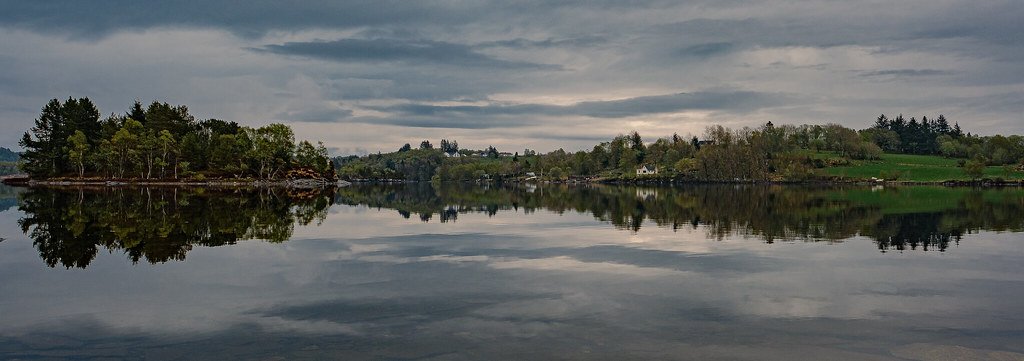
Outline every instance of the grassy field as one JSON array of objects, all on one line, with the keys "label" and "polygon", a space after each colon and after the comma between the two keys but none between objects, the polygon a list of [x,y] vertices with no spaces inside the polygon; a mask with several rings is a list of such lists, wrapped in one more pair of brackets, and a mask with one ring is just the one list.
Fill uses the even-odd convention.
[{"label": "grassy field", "polygon": [[[827,175],[858,179],[867,179],[874,177],[892,180],[932,182],[938,182],[950,180],[970,180],[962,168],[958,166],[958,160],[935,156],[892,154],[885,154],[880,161],[854,161],[849,166],[831,167],[823,170]],[[1024,178],[1024,172],[1012,170],[1008,171],[999,165],[985,168],[984,177],[991,179],[1019,180]]]}]

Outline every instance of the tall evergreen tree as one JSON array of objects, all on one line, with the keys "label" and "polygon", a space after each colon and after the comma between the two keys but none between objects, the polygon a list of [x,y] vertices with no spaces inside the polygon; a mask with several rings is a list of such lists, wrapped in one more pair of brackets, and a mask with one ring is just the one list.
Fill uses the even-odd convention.
[{"label": "tall evergreen tree", "polygon": [[146,113],[140,101],[137,98],[129,110],[125,115],[128,118],[136,120],[142,124],[146,124]]},{"label": "tall evergreen tree", "polygon": [[100,113],[98,109],[89,98],[81,98],[77,99],[69,98],[62,106],[63,115],[70,127],[68,130],[69,136],[75,132],[73,131],[79,130],[83,132],[87,139],[92,140],[99,139],[101,130]]},{"label": "tall evergreen tree", "polygon": [[891,129],[892,125],[892,124],[889,119],[884,115],[886,114],[881,114],[876,120],[874,127],[876,128],[883,129]]},{"label": "tall evergreen tree", "polygon": [[64,116],[63,106],[59,100],[53,98],[43,107],[39,117],[35,120],[34,125],[28,132],[24,133],[19,145],[25,149],[22,158],[26,161],[22,167],[24,171],[33,177],[41,178],[55,176],[63,173],[66,167],[65,154],[65,146],[73,128],[67,121]]},{"label": "tall evergreen tree", "polygon": [[196,124],[193,116],[189,114],[188,108],[185,105],[173,106],[167,103],[152,102],[145,112],[146,127],[156,132],[167,130],[177,137],[181,137],[193,129]]}]

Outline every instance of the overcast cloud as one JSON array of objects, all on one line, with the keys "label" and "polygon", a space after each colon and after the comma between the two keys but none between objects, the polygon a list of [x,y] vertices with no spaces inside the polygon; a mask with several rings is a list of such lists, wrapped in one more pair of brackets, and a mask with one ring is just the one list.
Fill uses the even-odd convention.
[{"label": "overcast cloud", "polygon": [[306,1],[296,4],[258,0],[240,4],[233,1],[0,1],[0,122],[7,131],[0,134],[0,146],[13,147],[48,99],[89,96],[107,113],[124,112],[134,99],[186,104],[198,118],[216,117],[254,126],[280,121],[293,126],[299,138],[320,140],[336,151],[386,151],[423,139],[456,138],[463,147],[481,148],[491,145],[507,150],[588,149],[597,141],[636,129],[648,139],[675,134],[700,134],[707,125],[754,126],[770,121],[779,124],[835,122],[858,128],[867,127],[878,114],[945,115],[968,131],[984,134],[1024,133],[1024,7],[1018,1],[914,0],[897,2],[881,1],[578,1],[411,2],[405,1]]}]

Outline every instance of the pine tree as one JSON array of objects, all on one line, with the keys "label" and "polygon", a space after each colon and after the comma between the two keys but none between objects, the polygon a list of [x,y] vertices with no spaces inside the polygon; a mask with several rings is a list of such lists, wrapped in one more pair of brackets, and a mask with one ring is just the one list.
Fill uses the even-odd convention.
[{"label": "pine tree", "polygon": [[892,124],[887,117],[883,114],[881,114],[876,120],[876,122],[874,126],[876,128],[883,129],[887,129],[891,130]]},{"label": "pine tree", "polygon": [[59,175],[63,170],[64,146],[70,134],[66,134],[65,123],[63,118],[62,105],[57,99],[51,99],[42,109],[40,116],[36,119],[33,127],[24,134],[19,144],[25,150],[21,157],[24,161],[22,169],[34,178],[45,178]]},{"label": "pine tree", "polygon": [[946,118],[940,114],[934,123],[936,132],[940,134],[950,134],[952,130],[951,129]]},{"label": "pine tree", "polygon": [[125,115],[126,117],[137,121],[144,125],[146,124],[146,113],[142,106],[141,102],[137,98],[129,110]]}]

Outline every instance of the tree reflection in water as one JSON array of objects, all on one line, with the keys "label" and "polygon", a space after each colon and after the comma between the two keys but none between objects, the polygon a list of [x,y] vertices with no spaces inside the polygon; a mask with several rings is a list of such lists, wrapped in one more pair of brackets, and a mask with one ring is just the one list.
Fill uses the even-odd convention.
[{"label": "tree reflection in water", "polygon": [[593,185],[510,185],[506,186],[436,185],[422,183],[399,185],[363,185],[331,190],[290,191],[282,189],[122,188],[32,188],[18,192],[18,209],[25,213],[19,224],[33,242],[47,266],[85,267],[103,250],[124,252],[134,264],[144,259],[151,264],[183,259],[194,246],[222,246],[254,238],[280,243],[291,238],[295,224],[306,225],[323,222],[332,203],[395,210],[404,218],[416,217],[427,223],[436,217],[441,223],[457,221],[461,213],[482,213],[495,217],[502,211],[534,212],[538,210],[585,213],[621,229],[637,232],[648,222],[674,230],[685,228],[704,230],[709,238],[750,237],[769,243],[793,240],[839,242],[859,235],[873,239],[880,250],[944,250],[959,243],[965,234],[981,231],[1022,231],[1024,227],[1024,191],[1017,189],[985,189],[922,187],[891,188],[724,185],[648,188]]},{"label": "tree reflection in water", "polygon": [[501,210],[521,210],[527,214],[539,209],[561,213],[571,211],[592,214],[596,219],[610,223],[617,228],[639,232],[645,221],[676,230],[686,227],[706,230],[708,237],[719,240],[734,236],[755,237],[768,243],[796,240],[837,242],[859,235],[873,239],[880,250],[945,250],[952,244],[958,244],[964,234],[980,231],[1021,231],[1024,226],[1024,191],[1017,189],[980,189],[919,186],[886,188],[760,185],[710,185],[648,188],[624,186],[582,185],[543,185],[485,186],[412,184],[408,185],[368,185],[339,189],[335,203],[394,209],[406,219],[415,214],[423,221],[429,221],[438,213],[441,222],[455,221],[460,213],[482,212],[492,216]]},{"label": "tree reflection in water", "polygon": [[273,242],[283,242],[291,237],[295,222],[303,225],[323,221],[330,203],[330,193],[321,191],[289,192],[279,189],[259,189],[239,190],[163,187],[159,188],[31,188],[19,195],[19,208],[26,215],[18,221],[21,228],[32,240],[47,265],[86,268],[102,247],[110,251],[123,250],[134,264],[143,259],[152,264],[174,260],[181,261],[194,246],[216,246],[233,244],[240,240],[261,239]]}]

